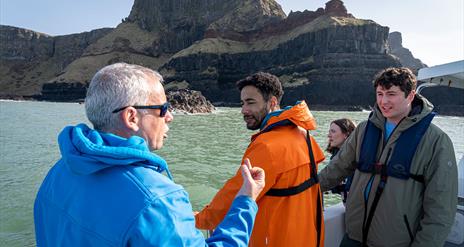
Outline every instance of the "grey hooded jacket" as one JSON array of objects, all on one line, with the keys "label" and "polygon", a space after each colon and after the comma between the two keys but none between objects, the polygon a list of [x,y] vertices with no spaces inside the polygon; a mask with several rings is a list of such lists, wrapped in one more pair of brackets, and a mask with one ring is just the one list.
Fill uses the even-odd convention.
[{"label": "grey hooded jacket", "polygon": [[[391,246],[399,247],[404,246],[442,246],[453,224],[456,210],[457,198],[457,166],[452,142],[446,133],[432,123],[428,128],[421,140],[412,161],[410,173],[424,176],[424,184],[412,179],[404,180],[393,177],[389,177],[376,209],[368,234],[367,245],[376,247]],[[363,173],[356,169],[360,154],[362,142],[367,121],[361,123],[345,142],[338,153],[319,174],[321,189],[326,191],[340,183],[343,179],[354,172],[354,176],[346,204],[345,224],[347,233],[350,238],[362,242],[362,232],[365,209],[364,191],[372,173]],[[415,124],[432,111],[433,105],[420,95],[416,95],[410,115],[401,121],[391,135],[387,143],[383,142],[385,119],[376,105],[370,120],[382,131],[382,137],[378,146],[377,156],[378,162],[385,163],[388,159],[388,150],[393,149],[401,133]],[[367,213],[370,210],[380,177],[376,175],[368,198]],[[328,238],[330,233],[326,233]]]}]

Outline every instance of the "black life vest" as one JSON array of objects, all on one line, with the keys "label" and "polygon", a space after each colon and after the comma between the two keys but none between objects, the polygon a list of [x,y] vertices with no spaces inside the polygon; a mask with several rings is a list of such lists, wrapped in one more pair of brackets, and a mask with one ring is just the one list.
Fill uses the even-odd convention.
[{"label": "black life vest", "polygon": [[[410,168],[414,155],[423,136],[428,128],[436,113],[432,112],[422,119],[416,124],[402,132],[396,143],[395,147],[391,156],[388,160],[386,167],[387,176],[393,177],[406,180],[410,178],[423,181],[420,176],[410,173]],[[380,174],[380,168],[377,166],[384,165],[378,163],[376,157],[379,143],[382,137],[381,134],[381,130],[374,125],[371,121],[368,121],[361,147],[360,157],[357,168],[362,172],[366,172]]]}]

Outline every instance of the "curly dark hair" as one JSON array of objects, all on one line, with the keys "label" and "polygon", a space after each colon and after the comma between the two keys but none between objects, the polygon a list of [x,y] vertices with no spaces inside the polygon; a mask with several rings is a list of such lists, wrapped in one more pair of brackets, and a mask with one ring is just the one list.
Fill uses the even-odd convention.
[{"label": "curly dark hair", "polygon": [[409,68],[402,67],[400,68],[388,68],[383,70],[377,74],[373,82],[375,90],[379,85],[388,90],[391,86],[398,86],[405,94],[406,97],[411,91],[416,89],[417,80],[414,74]]},{"label": "curly dark hair", "polygon": [[262,95],[265,101],[267,101],[273,96],[275,96],[279,104],[284,93],[281,82],[280,82],[279,78],[274,75],[268,73],[262,72],[258,72],[243,79],[238,81],[236,85],[240,92],[245,86],[252,85],[258,89]]}]

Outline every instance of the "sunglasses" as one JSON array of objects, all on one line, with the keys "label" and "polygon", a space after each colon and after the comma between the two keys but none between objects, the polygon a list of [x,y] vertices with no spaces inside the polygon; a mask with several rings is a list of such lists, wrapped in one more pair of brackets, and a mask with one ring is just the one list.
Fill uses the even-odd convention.
[{"label": "sunglasses", "polygon": [[127,106],[115,109],[112,113],[116,113],[121,111],[129,107],[132,107],[136,109],[160,109],[160,113],[159,115],[160,117],[164,117],[168,111],[170,106],[169,102],[165,102],[164,104],[160,105],[152,105],[140,106],[142,105]]}]

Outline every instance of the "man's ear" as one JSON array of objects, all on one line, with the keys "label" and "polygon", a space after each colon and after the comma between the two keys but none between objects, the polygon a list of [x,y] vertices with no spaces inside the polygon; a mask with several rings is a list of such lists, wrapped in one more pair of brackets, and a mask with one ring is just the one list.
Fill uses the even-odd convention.
[{"label": "man's ear", "polygon": [[139,123],[140,119],[138,113],[136,109],[132,107],[129,107],[124,110],[123,111],[120,115],[121,120],[124,127],[125,128],[131,130],[135,132],[139,130],[138,121]]},{"label": "man's ear", "polygon": [[415,90],[411,90],[411,91],[407,97],[409,102],[412,102],[415,96],[416,92]]},{"label": "man's ear", "polygon": [[269,99],[270,107],[271,111],[274,111],[279,109],[280,107],[278,103],[277,98],[275,96],[271,96],[270,101]]}]

